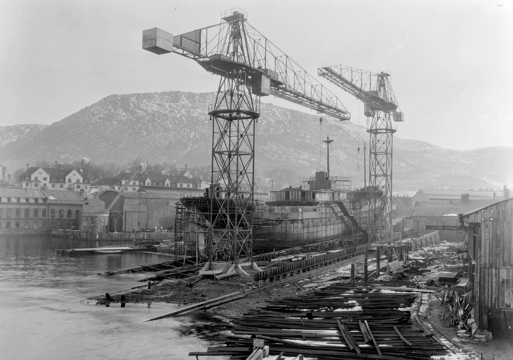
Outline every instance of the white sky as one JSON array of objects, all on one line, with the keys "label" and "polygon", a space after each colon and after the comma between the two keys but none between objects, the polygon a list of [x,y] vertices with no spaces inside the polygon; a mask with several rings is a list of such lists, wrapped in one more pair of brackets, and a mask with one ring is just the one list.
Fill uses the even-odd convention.
[{"label": "white sky", "polygon": [[[462,150],[490,146],[513,146],[513,0],[454,0],[450,1],[380,0],[315,0],[180,1],[172,0],[74,0],[0,0],[0,125],[41,123],[49,125],[111,94],[171,91],[211,92],[217,90],[218,80],[192,61],[175,54],[157,56],[141,49],[141,31],[155,26],[176,34],[219,23],[221,12],[238,6],[248,13],[249,23],[314,76],[318,67],[341,64],[372,71],[387,70],[391,75],[393,88],[405,117],[405,123],[399,123],[396,136],[424,141],[447,148]],[[352,114],[352,122],[364,125],[363,106],[349,95],[333,86],[323,79],[318,79],[336,94]],[[265,98],[270,102],[311,112],[276,99]]]}]

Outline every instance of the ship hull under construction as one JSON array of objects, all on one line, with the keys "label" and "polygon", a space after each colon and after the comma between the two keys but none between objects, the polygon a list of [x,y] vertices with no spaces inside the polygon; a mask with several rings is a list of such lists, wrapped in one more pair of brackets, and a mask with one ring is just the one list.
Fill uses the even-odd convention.
[{"label": "ship hull under construction", "polygon": [[321,202],[315,205],[309,206],[256,206],[253,215],[253,248],[254,252],[262,252],[312,244],[323,242],[330,240],[339,240],[345,235],[357,234],[358,230],[354,228],[349,218],[344,215],[337,204],[328,202]]},{"label": "ship hull under construction", "polygon": [[[258,202],[247,208],[248,218],[252,218],[253,234],[253,252],[258,253],[325,242],[331,240],[336,241],[353,234],[355,239],[363,239],[359,229],[349,215],[342,202],[338,201],[320,201],[307,203],[307,205],[296,204],[287,206],[281,205],[268,205]],[[226,200],[206,197],[182,198],[181,202],[195,217],[202,218],[204,233],[208,233],[207,229],[210,217],[217,219],[214,231],[218,230],[222,231],[226,225],[235,223],[234,218],[227,222],[227,217],[236,216],[229,208],[235,208],[231,202]],[[201,221],[195,220],[196,226]]]}]

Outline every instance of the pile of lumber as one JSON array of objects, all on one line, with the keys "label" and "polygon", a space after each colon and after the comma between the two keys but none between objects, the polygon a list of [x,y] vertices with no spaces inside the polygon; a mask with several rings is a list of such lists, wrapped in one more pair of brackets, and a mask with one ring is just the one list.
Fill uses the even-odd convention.
[{"label": "pile of lumber", "polygon": [[447,351],[433,336],[417,323],[412,322],[409,311],[405,309],[415,301],[415,283],[393,283],[399,287],[406,285],[410,291],[398,292],[379,289],[376,284],[366,283],[333,285],[305,295],[272,301],[260,309],[248,312],[241,318],[235,320],[230,334],[217,339],[223,341],[226,345],[208,349],[210,351],[200,354],[205,356],[230,355],[232,360],[245,359],[251,354],[252,338],[264,339],[269,346],[271,355],[283,354],[288,357],[302,355],[319,359],[390,359],[429,359],[432,355],[444,355]]}]

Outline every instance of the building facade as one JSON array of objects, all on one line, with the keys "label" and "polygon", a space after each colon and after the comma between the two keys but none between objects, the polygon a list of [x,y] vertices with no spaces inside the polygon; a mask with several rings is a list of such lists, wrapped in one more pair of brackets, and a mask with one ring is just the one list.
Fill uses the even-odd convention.
[{"label": "building facade", "polygon": [[39,234],[48,232],[51,229],[78,229],[80,225],[80,216],[82,209],[83,200],[79,193],[70,191],[52,191],[25,189],[0,188],[0,234]]},{"label": "building facade", "polygon": [[19,187],[23,189],[42,189],[62,191],[67,191],[90,192],[90,185],[88,180],[80,170],[76,169],[66,169],[59,167],[30,167],[27,165],[26,171],[19,176]]},{"label": "building facade", "polygon": [[202,182],[200,178],[182,175],[164,175],[160,173],[147,173],[137,174],[131,181],[130,179],[132,174],[128,172],[120,174],[114,178],[114,182],[111,186],[112,189],[119,191],[126,185],[125,191],[133,192],[137,191],[142,187],[171,188],[182,188],[197,189],[201,188]]},{"label": "building facade", "polygon": [[472,211],[496,202],[498,200],[469,200],[467,196],[462,196],[459,202],[452,204],[448,204],[442,203],[438,204],[428,203],[423,203],[414,208],[409,214],[402,219],[403,231],[415,231],[419,234],[425,234],[433,231],[438,230],[442,240],[461,242],[465,240],[466,233],[460,228],[459,215]]}]

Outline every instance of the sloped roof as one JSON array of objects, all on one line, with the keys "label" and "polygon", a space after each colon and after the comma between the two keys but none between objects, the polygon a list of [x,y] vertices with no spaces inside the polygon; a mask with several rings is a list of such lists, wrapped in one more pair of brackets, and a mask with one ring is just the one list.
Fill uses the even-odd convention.
[{"label": "sloped roof", "polygon": [[46,198],[45,194],[40,190],[32,189],[28,189],[6,188],[0,188],[0,197],[10,197],[31,198]]},{"label": "sloped roof", "polygon": [[21,174],[20,173],[19,180],[20,180],[25,177],[30,176],[36,171],[40,168],[41,168],[51,176],[49,177],[58,178],[64,178],[70,173],[74,170],[83,177],[84,181],[88,181],[84,174],[79,169],[73,168],[71,169],[67,168],[63,168],[57,167],[59,168],[51,167],[29,167],[26,171]]},{"label": "sloped roof", "polygon": [[44,192],[48,197],[48,202],[53,203],[82,203],[83,199],[80,193],[76,191],[68,191],[48,190],[44,190]]},{"label": "sloped roof", "polygon": [[469,194],[469,196],[474,197],[489,198],[493,198],[494,194],[501,193],[500,191],[495,191],[485,190],[487,191],[479,190],[454,190],[432,189],[422,189],[417,192],[428,195],[432,195],[449,197],[453,197],[458,199],[464,194]]},{"label": "sloped roof", "polygon": [[448,215],[450,214],[454,215],[463,214],[474,211],[477,209],[485,207],[492,204],[496,203],[501,200],[493,199],[481,199],[477,200],[470,200],[463,202],[461,202],[456,205],[449,211],[444,215]]},{"label": "sloped roof", "polygon": [[52,167],[47,168],[43,167],[42,169],[48,173],[51,177],[54,177],[63,178],[69,174],[73,169],[55,168],[50,168]]},{"label": "sloped roof", "polygon": [[149,195],[147,196],[153,197],[176,198],[177,188],[181,193],[188,192],[196,194],[204,192],[204,189],[190,188],[184,188],[168,187],[162,188],[164,187],[143,187],[140,191]]},{"label": "sloped roof", "polygon": [[451,210],[455,206],[451,204],[434,204],[424,203],[413,209],[412,213],[410,213],[409,217],[434,217],[443,216],[447,212]]},{"label": "sloped roof", "polygon": [[458,202],[457,204],[436,204],[424,203],[416,207],[409,216],[412,217],[428,217],[451,216],[456,216],[460,214],[465,214],[487,206],[501,201],[503,200],[491,199],[480,199],[478,200],[470,200],[462,202]]},{"label": "sloped roof", "polygon": [[509,199],[505,199],[497,200],[497,199],[492,203],[488,204],[478,208],[476,208],[468,212],[464,213],[463,214],[462,212],[463,216],[467,216],[482,210],[490,206],[500,203],[509,201],[513,201],[513,198],[507,198]]},{"label": "sloped roof", "polygon": [[29,167],[26,171],[19,175],[19,179],[21,179],[23,177],[30,176],[40,167]]}]

